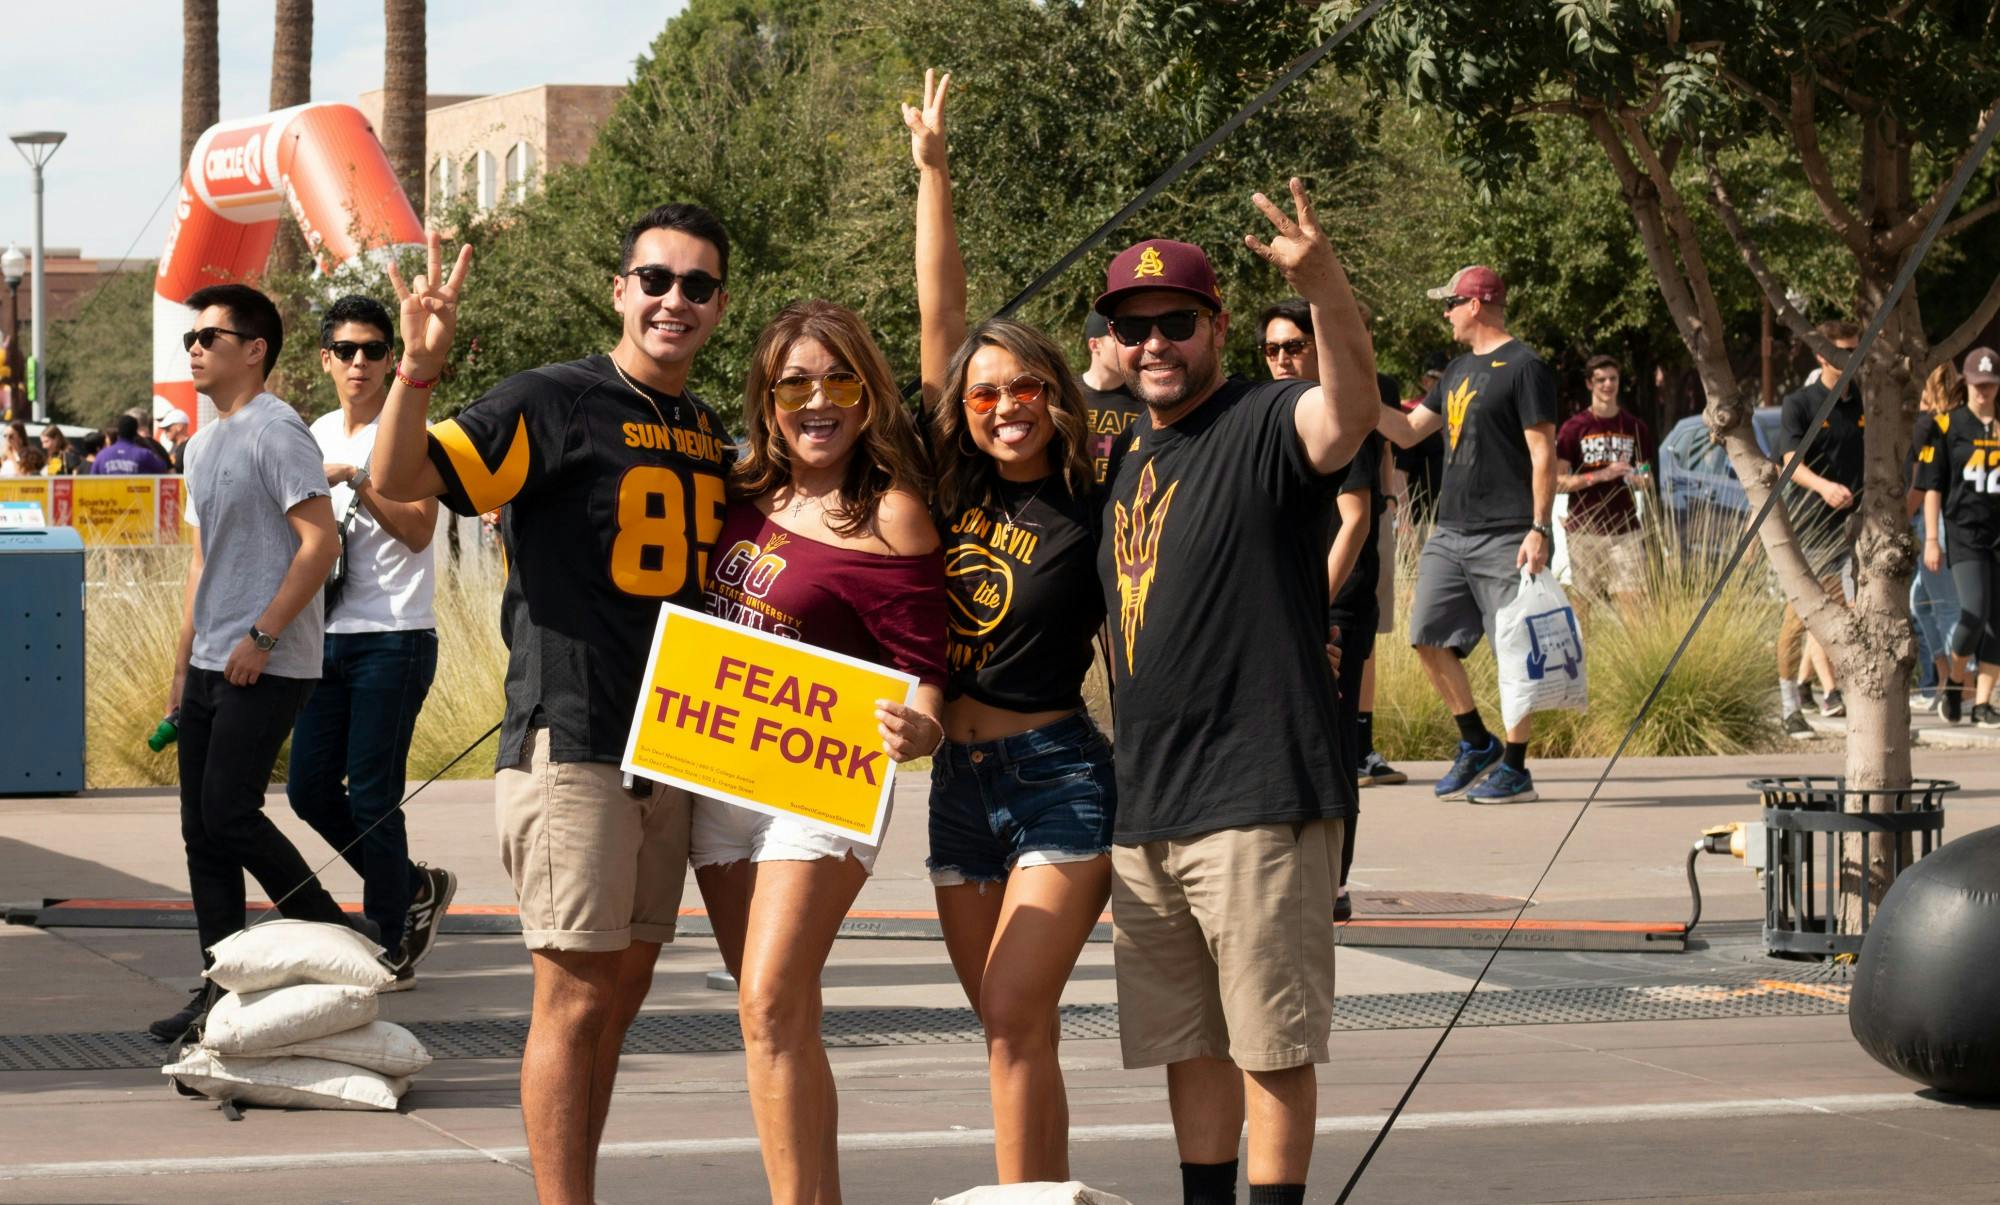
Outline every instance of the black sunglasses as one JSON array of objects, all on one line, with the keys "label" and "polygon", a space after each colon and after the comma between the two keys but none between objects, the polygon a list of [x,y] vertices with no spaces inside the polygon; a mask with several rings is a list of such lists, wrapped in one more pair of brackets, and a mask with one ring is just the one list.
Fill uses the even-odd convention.
[{"label": "black sunglasses", "polygon": [[1193,336],[1203,310],[1187,309],[1154,315],[1117,317],[1109,320],[1110,328],[1120,344],[1130,347],[1140,346],[1148,340],[1155,329],[1167,340],[1175,342],[1185,341]]},{"label": "black sunglasses", "polygon": [[1469,297],[1453,295],[1444,299],[1443,312],[1448,313],[1475,299]]},{"label": "black sunglasses", "polygon": [[1261,348],[1266,359],[1275,359],[1281,354],[1294,357],[1300,356],[1308,346],[1308,341],[1301,338],[1276,342],[1264,342]]},{"label": "black sunglasses", "polygon": [[324,346],[335,358],[344,363],[352,361],[358,351],[367,361],[380,361],[386,358],[389,350],[387,341],[375,340],[356,342],[343,340],[329,343]]},{"label": "black sunglasses", "polygon": [[205,349],[212,348],[217,337],[221,335],[230,335],[246,342],[258,337],[232,329],[212,326],[183,332],[182,339],[184,350],[191,350],[197,342]]},{"label": "black sunglasses", "polygon": [[722,281],[701,270],[679,273],[660,265],[646,265],[627,270],[621,274],[636,277],[646,296],[658,297],[666,295],[678,280],[682,296],[690,304],[702,304],[708,302],[722,285]]}]

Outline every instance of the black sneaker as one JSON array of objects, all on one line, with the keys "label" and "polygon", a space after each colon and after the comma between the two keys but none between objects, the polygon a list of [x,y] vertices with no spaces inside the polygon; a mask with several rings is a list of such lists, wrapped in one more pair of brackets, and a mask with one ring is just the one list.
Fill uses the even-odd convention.
[{"label": "black sneaker", "polygon": [[407,991],[415,987],[415,966],[404,949],[399,949],[397,956],[390,961],[395,975],[390,983],[378,989],[378,994]]},{"label": "black sneaker", "polygon": [[1799,684],[1799,693],[1801,708],[1817,708],[1814,686],[1808,681]]},{"label": "black sneaker", "polygon": [[1946,723],[1955,725],[1961,721],[1963,712],[1962,695],[1957,687],[1939,691],[1940,702],[1939,713]]},{"label": "black sneaker", "polygon": [[411,972],[432,950],[456,887],[456,877],[452,872],[418,863],[417,867],[424,879],[423,885],[412,902],[406,920],[400,963]]},{"label": "black sneaker", "polygon": [[1361,762],[1356,784],[1361,787],[1398,785],[1408,782],[1408,775],[1394,768],[1376,751],[1371,751]]},{"label": "black sneaker", "polygon": [[192,990],[187,1005],[172,1015],[153,1022],[148,1027],[147,1033],[154,1041],[164,1044],[171,1044],[191,1035],[212,1005],[222,994],[213,983],[204,981],[203,985]]},{"label": "black sneaker", "polygon": [[1802,711],[1794,711],[1782,716],[1781,726],[1786,735],[1795,740],[1810,740],[1815,738],[1817,734],[1804,717]]},{"label": "black sneaker", "polygon": [[1840,690],[1836,688],[1828,691],[1819,708],[1820,713],[1823,717],[1832,718],[1844,716],[1846,711]]},{"label": "black sneaker", "polygon": [[1350,920],[1353,914],[1353,908],[1351,895],[1344,892],[1337,895],[1334,905],[1333,915],[1336,922],[1344,922]]},{"label": "black sneaker", "polygon": [[1974,725],[1987,729],[2000,728],[2000,711],[1990,704],[1975,704],[1971,712],[1971,720]]}]

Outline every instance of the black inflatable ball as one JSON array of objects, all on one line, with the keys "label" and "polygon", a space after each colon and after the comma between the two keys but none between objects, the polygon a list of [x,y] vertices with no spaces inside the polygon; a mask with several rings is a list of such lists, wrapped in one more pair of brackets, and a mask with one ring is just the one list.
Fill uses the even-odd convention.
[{"label": "black inflatable ball", "polygon": [[1889,889],[1866,935],[1852,989],[1849,1024],[1854,1037],[1873,1058],[1901,1074],[1945,1092],[2000,1100],[2000,827],[1991,827],[1949,842],[1902,874]]}]

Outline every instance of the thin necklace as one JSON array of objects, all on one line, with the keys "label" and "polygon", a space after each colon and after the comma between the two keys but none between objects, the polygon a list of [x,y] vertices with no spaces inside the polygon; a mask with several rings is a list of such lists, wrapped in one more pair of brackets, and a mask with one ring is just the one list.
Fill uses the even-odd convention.
[{"label": "thin necklace", "polygon": [[[669,425],[653,397],[634,382],[617,363],[613,354],[607,356],[620,379],[636,394],[646,401],[655,414],[663,428]],[[672,403],[675,410],[676,422],[681,421],[681,413],[679,404],[677,400]]]},{"label": "thin necklace", "polygon": [[997,508],[1001,510],[1009,527],[1021,527],[1016,514],[1024,514],[1038,497],[1042,489],[1050,478],[1046,476],[1037,482],[1034,490],[1021,503],[1018,512],[1010,511],[996,490],[995,496]]}]

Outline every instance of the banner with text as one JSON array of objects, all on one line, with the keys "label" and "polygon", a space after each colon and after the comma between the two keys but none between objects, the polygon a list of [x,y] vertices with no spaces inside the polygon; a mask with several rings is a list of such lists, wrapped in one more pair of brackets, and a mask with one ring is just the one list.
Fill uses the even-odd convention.
[{"label": "banner with text", "polygon": [[184,479],[178,476],[127,475],[65,476],[0,478],[0,501],[31,501],[40,505],[49,525],[74,527],[87,547],[138,547],[186,543],[183,515]]},{"label": "banner with text", "polygon": [[910,702],[916,677],[664,603],[649,658],[649,674],[636,708],[622,769],[767,814],[791,817],[865,844],[879,844],[896,768],[884,748],[874,713],[877,698]]}]

